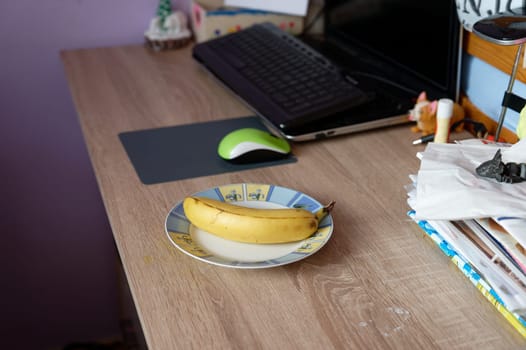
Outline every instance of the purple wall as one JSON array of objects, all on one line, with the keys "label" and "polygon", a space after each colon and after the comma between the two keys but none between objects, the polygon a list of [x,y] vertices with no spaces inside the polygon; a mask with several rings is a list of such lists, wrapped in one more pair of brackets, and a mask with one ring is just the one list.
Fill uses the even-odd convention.
[{"label": "purple wall", "polygon": [[[141,43],[143,33],[156,10],[158,0],[45,0],[0,0],[0,198],[1,202],[0,229],[2,240],[0,258],[2,282],[0,292],[2,316],[1,347],[7,349],[42,349],[61,346],[71,341],[86,341],[116,335],[119,331],[118,319],[117,256],[111,232],[85,147],[59,56],[59,50],[66,49]],[[180,1],[175,7],[188,8]]]}]

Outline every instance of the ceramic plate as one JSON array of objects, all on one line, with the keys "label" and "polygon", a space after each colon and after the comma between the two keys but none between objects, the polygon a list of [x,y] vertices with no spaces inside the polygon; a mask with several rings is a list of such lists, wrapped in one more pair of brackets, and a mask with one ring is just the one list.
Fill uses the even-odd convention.
[{"label": "ceramic plate", "polygon": [[[201,261],[220,266],[235,268],[246,268],[251,269],[273,267],[291,263],[305,258],[313,254],[325,245],[333,232],[333,221],[331,215],[326,216],[320,223],[317,231],[307,239],[296,242],[281,244],[254,244],[237,242],[229,240],[210,234],[191,225],[185,215],[181,200],[167,215],[165,226],[166,233],[170,241],[179,249],[186,254]],[[228,185],[212,188],[193,194],[194,196],[207,197],[226,202],[234,202],[238,205],[257,208],[303,208],[312,212],[316,211],[324,205],[307,195],[291,189],[273,185],[244,183]]]}]

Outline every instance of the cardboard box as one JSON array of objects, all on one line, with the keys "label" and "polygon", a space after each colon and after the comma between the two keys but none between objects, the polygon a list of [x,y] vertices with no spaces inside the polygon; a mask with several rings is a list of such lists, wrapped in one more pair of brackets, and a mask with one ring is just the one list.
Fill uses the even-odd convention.
[{"label": "cardboard box", "polygon": [[302,33],[304,24],[304,17],[281,14],[258,10],[222,7],[214,9],[208,9],[195,1],[192,6],[191,21],[194,35],[196,42],[201,42],[243,29],[257,23],[268,22],[273,23],[285,31],[297,36]]}]

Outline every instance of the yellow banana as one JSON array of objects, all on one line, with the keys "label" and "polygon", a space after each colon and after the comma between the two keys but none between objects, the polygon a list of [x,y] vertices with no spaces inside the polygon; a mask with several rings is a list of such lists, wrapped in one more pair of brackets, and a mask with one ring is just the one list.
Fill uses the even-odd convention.
[{"label": "yellow banana", "polygon": [[316,232],[320,221],[329,213],[333,206],[333,202],[314,213],[307,210],[294,208],[274,209],[248,208],[204,197],[186,197],[183,202],[184,213],[192,224],[200,229],[223,238],[246,243],[281,243],[297,241],[304,239]]}]

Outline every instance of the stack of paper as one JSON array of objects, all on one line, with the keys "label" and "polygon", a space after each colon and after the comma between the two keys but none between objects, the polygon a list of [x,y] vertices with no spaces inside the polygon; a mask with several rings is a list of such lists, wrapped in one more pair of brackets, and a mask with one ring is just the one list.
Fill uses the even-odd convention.
[{"label": "stack of paper", "polygon": [[478,289],[521,334],[526,337],[526,182],[516,183],[502,183],[490,178],[479,177],[475,169],[483,162],[492,159],[498,149],[502,150],[502,162],[526,163],[526,142],[520,142],[514,145],[484,143],[479,140],[472,140],[454,144],[428,144],[424,152],[417,155],[422,161],[418,174],[410,176],[412,183],[406,187],[408,195],[408,203],[411,208],[408,214],[433,240]]}]

